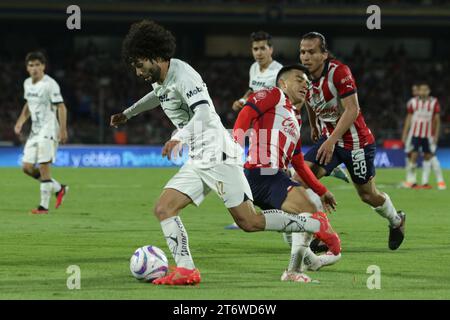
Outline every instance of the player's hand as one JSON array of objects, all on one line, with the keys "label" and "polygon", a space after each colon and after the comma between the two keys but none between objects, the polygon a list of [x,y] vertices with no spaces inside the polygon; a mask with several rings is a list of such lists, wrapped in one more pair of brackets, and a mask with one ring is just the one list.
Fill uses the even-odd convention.
[{"label": "player's hand", "polygon": [[64,144],[66,143],[68,138],[68,134],[66,129],[60,129],[59,136],[59,143]]},{"label": "player's hand", "polygon": [[333,194],[329,191],[328,190],[325,194],[320,197],[322,204],[324,208],[327,213],[331,213],[332,211],[336,211],[337,202]]},{"label": "player's hand", "polygon": [[22,128],[22,124],[18,123],[17,122],[14,128],[14,131],[16,135],[20,135]]},{"label": "player's hand", "polygon": [[177,140],[168,140],[170,141],[166,142],[163,148],[162,152],[162,156],[165,157],[167,156],[168,160],[171,160],[173,152],[177,153],[181,155],[180,149],[182,149],[182,145],[181,141]]},{"label": "player's hand", "polygon": [[333,154],[335,146],[335,142],[328,138],[320,147],[317,154],[316,159],[321,165],[327,165],[331,161]]},{"label": "player's hand", "polygon": [[320,137],[319,134],[319,130],[315,127],[311,129],[311,139],[313,142],[317,142],[318,141]]},{"label": "player's hand", "polygon": [[235,111],[240,111],[244,106],[245,105],[238,100],[237,100],[235,101],[234,102],[232,106],[232,109]]},{"label": "player's hand", "polygon": [[125,123],[129,120],[128,119],[125,114],[121,113],[117,114],[115,114],[111,116],[110,122],[110,126],[117,128],[119,124],[120,125]]}]

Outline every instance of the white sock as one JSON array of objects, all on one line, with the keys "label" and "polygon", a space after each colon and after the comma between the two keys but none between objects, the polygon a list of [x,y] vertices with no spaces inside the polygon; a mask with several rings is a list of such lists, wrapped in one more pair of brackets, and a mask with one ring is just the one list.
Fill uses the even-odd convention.
[{"label": "white sock", "polygon": [[293,232],[306,232],[315,233],[320,230],[320,222],[316,219],[311,218],[311,214],[307,213],[297,214],[288,214],[281,210],[272,209],[270,210],[263,210],[262,213],[265,217],[266,223],[265,230],[270,231]]},{"label": "white sock", "polygon": [[308,233],[292,233],[292,242],[290,262],[289,261],[288,271],[295,272],[301,272],[300,268],[301,264],[304,259],[319,259],[311,250],[309,246],[313,238],[312,234]]},{"label": "white sock", "polygon": [[409,159],[407,159],[406,172],[407,172],[406,179],[407,182],[413,184],[417,183],[416,176],[416,169],[417,165],[416,163],[412,163]]},{"label": "white sock", "polygon": [[390,198],[387,194],[383,192],[384,197],[385,195],[385,200],[384,204],[378,207],[374,208],[373,209],[380,215],[385,218],[389,220],[390,224],[392,227],[396,227],[400,225],[401,221],[401,219],[397,213],[397,212]]},{"label": "white sock", "polygon": [[61,189],[61,184],[56,180],[52,178],[51,181],[52,179],[52,183],[53,191],[54,193],[59,192]]},{"label": "white sock", "polygon": [[316,207],[316,210],[319,211],[323,212],[324,210],[322,202],[320,198],[311,188],[305,189],[310,201],[313,202]]},{"label": "white sock", "polygon": [[424,185],[429,183],[429,178],[431,170],[431,160],[424,160],[422,165],[423,169],[422,176],[422,184]]},{"label": "white sock", "polygon": [[47,209],[49,208],[49,204],[52,191],[52,181],[50,180],[43,180],[45,181],[41,181],[40,187],[40,191],[41,197],[40,206],[45,207],[43,208]]},{"label": "white sock", "polygon": [[441,168],[440,163],[436,156],[433,156],[431,159],[431,165],[435,174],[436,178],[437,183],[444,182],[443,176]]},{"label": "white sock", "polygon": [[167,242],[169,248],[176,263],[177,267],[181,267],[189,269],[196,269],[189,249],[188,236],[179,216],[175,216],[166,219],[160,222],[162,230]]}]

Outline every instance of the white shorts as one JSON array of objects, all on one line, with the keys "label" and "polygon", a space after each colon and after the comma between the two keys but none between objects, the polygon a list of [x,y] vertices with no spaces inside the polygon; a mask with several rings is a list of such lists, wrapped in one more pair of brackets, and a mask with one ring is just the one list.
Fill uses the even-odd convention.
[{"label": "white shorts", "polygon": [[24,154],[22,160],[22,162],[35,164],[40,163],[54,162],[56,159],[56,154],[58,146],[58,142],[50,139],[42,139],[32,138],[27,140],[24,149]]},{"label": "white shorts", "polygon": [[166,185],[165,189],[171,188],[177,190],[190,197],[194,204],[198,206],[204,199],[211,189],[223,200],[226,207],[231,208],[239,205],[247,198],[253,201],[253,199],[250,187],[243,171],[243,167],[239,165],[220,163],[213,167],[205,169],[199,168],[194,164],[187,162]]}]

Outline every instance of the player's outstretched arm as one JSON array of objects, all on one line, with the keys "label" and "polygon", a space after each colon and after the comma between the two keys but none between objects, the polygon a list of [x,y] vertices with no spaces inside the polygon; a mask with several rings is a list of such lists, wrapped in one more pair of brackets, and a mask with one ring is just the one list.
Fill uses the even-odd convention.
[{"label": "player's outstretched arm", "polygon": [[305,103],[306,108],[308,115],[309,122],[311,130],[311,139],[313,142],[317,142],[320,136],[320,134],[319,130],[317,126],[317,118],[314,111],[312,109],[309,105]]},{"label": "player's outstretched arm", "polygon": [[59,103],[58,105],[57,103],[58,119],[60,127],[59,138],[59,142],[63,144],[67,142],[68,137],[67,128],[67,109],[64,103]]},{"label": "player's outstretched arm", "polygon": [[23,125],[27,120],[30,116],[30,112],[28,107],[28,103],[25,103],[25,104],[18,119],[17,120],[14,129],[16,135],[20,135]]}]

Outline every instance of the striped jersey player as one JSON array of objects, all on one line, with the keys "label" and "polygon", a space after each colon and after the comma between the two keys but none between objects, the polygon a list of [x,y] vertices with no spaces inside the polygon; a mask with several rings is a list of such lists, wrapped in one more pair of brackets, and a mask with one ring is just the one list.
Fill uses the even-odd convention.
[{"label": "striped jersey player", "polygon": [[[389,221],[389,248],[393,250],[397,249],[403,241],[404,233],[405,213],[397,212],[392,202],[387,194],[378,190],[375,184],[375,170],[374,161],[376,148],[374,136],[366,124],[358,102],[356,82],[348,66],[335,59],[328,50],[325,38],[321,33],[311,32],[304,35],[300,42],[300,58],[311,74],[312,82],[307,94],[306,101],[313,139],[317,143],[305,154],[305,160],[319,178],[329,174],[337,166],[344,163],[348,170],[354,185],[362,201],[370,205],[378,213]],[[321,131],[316,127],[319,122]]]},{"label": "striped jersey player", "polygon": [[[404,150],[412,155],[407,166],[407,182],[412,183],[411,187],[417,188],[430,189],[429,178],[432,167],[436,176],[438,189],[442,190],[446,189],[439,161],[435,154],[439,137],[440,125],[440,111],[441,107],[437,98],[430,95],[430,89],[428,83],[424,82],[418,85],[418,96],[410,99],[407,104],[407,114],[403,130],[402,139],[408,148]],[[415,167],[417,166],[417,159],[421,151],[424,157],[422,176],[422,186],[415,185],[416,179]]]}]

